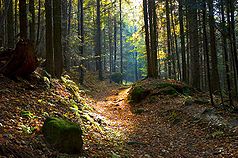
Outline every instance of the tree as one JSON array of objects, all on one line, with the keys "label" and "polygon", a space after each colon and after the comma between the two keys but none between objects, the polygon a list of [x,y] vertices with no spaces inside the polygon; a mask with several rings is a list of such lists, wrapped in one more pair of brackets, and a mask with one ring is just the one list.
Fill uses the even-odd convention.
[{"label": "tree", "polygon": [[13,15],[13,2],[12,0],[8,0],[9,2],[5,4],[9,6],[6,8],[7,10],[7,31],[8,37],[7,35],[8,43],[8,48],[14,48],[14,25],[13,18],[14,20]]},{"label": "tree", "polygon": [[186,62],[185,53],[185,39],[184,30],[183,9],[183,4],[182,2],[184,1],[180,0],[178,1],[179,3],[179,24],[180,28],[179,26],[180,32],[181,47],[182,63],[182,81],[188,83],[187,78]]},{"label": "tree", "polygon": [[53,34],[54,52],[54,56],[55,72],[55,76],[58,78],[60,78],[63,71],[63,59],[62,46],[61,25],[62,25],[61,20],[61,0],[53,0]]},{"label": "tree", "polygon": [[19,0],[19,14],[20,30],[20,38],[25,39],[27,39],[27,27],[28,29],[27,24],[27,11],[26,0]]},{"label": "tree", "polygon": [[101,20],[100,7],[101,9],[100,4],[100,0],[97,0],[97,4],[96,17],[96,39],[95,37],[96,41],[96,45],[95,48],[96,54],[95,52],[96,58],[96,69],[98,70],[99,74],[99,79],[101,80],[103,79],[102,72],[102,68],[101,53]]},{"label": "tree", "polygon": [[155,78],[158,77],[158,72],[157,53],[157,25],[155,5],[155,1],[154,0],[152,1],[143,0],[143,9],[144,15],[145,33],[145,38],[147,57],[147,77]]},{"label": "tree", "polygon": [[210,36],[210,45],[211,61],[211,65],[212,75],[211,81],[212,83],[211,88],[213,93],[221,89],[218,87],[220,87],[219,82],[220,84],[218,71],[217,64],[217,57],[216,44],[215,27],[214,15],[213,10],[213,0],[208,0],[209,16],[209,20]]},{"label": "tree", "polygon": [[[84,54],[84,15],[83,0],[78,0],[78,24],[79,22],[78,27],[79,38],[81,39],[81,45],[79,47],[81,57],[83,58]],[[79,81],[82,85],[83,84],[84,78],[84,72],[83,68],[84,64],[84,59],[81,60],[80,71],[80,77]]]},{"label": "tree", "polygon": [[46,29],[46,47],[46,68],[47,72],[54,76],[54,60],[53,43],[53,35],[52,18],[52,0],[46,0],[45,3],[45,9]]},{"label": "tree", "polygon": [[31,15],[31,19],[29,20],[30,30],[30,39],[35,42],[35,5],[34,0],[29,0],[29,11]]},{"label": "tree", "polygon": [[191,85],[195,88],[200,89],[200,76],[199,59],[199,47],[198,42],[199,44],[198,33],[198,27],[197,8],[197,4],[198,4],[196,0],[189,0],[187,1],[188,9],[188,20],[190,45],[191,59]]},{"label": "tree", "polygon": [[123,52],[122,48],[123,50],[122,36],[122,0],[119,0],[119,7],[120,21],[120,69],[121,75],[123,72]]}]

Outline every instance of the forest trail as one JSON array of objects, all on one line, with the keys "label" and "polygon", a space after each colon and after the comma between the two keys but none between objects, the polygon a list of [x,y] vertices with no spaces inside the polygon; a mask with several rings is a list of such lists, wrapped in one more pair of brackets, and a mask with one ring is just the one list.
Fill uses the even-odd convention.
[{"label": "forest trail", "polygon": [[[238,125],[232,128],[232,132],[222,127],[213,127],[211,122],[205,122],[196,118],[193,114],[201,114],[211,107],[208,105],[200,104],[184,105],[185,97],[191,97],[193,96],[175,95],[156,95],[148,97],[139,103],[133,104],[128,102],[127,98],[130,90],[130,86],[122,86],[111,84],[107,81],[100,82],[97,80],[88,80],[87,88],[81,90],[77,93],[68,90],[77,84],[68,79],[69,85],[64,83],[60,80],[52,80],[49,85],[42,80],[34,78],[29,81],[20,81],[16,82],[2,76],[0,76],[0,156],[21,158],[42,157],[60,157],[71,158],[78,157],[78,155],[74,156],[60,153],[50,147],[46,143],[40,130],[44,122],[47,115],[62,117],[81,124],[83,131],[84,151],[82,156],[88,158],[94,157],[105,158],[158,158],[163,157],[167,158],[182,157],[238,157],[238,142],[237,135]],[[80,103],[77,107],[85,106],[85,109],[79,109],[81,115],[80,119],[75,111],[76,103]],[[74,101],[76,94],[83,101],[79,102]],[[236,113],[231,117],[236,117]]]},{"label": "forest trail", "polygon": [[110,120],[109,127],[124,135],[121,140],[123,146],[115,153],[120,157],[146,158],[175,157],[237,157],[238,141],[233,137],[220,137],[219,130],[211,131],[207,130],[207,125],[200,124],[185,114],[181,109],[184,100],[183,96],[158,96],[135,105],[130,105],[127,101],[128,92],[130,88],[110,87],[109,87],[94,95],[95,102],[94,107],[99,114]]}]

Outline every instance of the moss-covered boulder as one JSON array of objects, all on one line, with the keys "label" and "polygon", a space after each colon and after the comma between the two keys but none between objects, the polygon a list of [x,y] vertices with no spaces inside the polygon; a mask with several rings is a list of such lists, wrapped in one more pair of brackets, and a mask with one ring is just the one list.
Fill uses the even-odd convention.
[{"label": "moss-covered boulder", "polygon": [[192,89],[187,85],[181,82],[173,80],[169,80],[153,79],[144,79],[146,80],[142,80],[134,84],[129,92],[128,98],[130,102],[134,103],[138,103],[143,100],[148,96],[167,95],[177,95],[179,94],[184,95],[188,95],[190,94]]},{"label": "moss-covered boulder", "polygon": [[147,97],[148,94],[149,96],[149,90],[148,90],[141,86],[137,86],[137,85],[133,87],[132,88],[130,92],[129,99],[130,103],[131,102],[137,103],[141,101]]},{"label": "moss-covered boulder", "polygon": [[46,119],[42,128],[42,131],[46,141],[50,144],[57,150],[60,152],[64,153],[73,154],[78,154],[82,153],[83,142],[82,137],[82,131],[79,125],[76,124],[67,120],[60,118],[52,117],[50,117]]}]

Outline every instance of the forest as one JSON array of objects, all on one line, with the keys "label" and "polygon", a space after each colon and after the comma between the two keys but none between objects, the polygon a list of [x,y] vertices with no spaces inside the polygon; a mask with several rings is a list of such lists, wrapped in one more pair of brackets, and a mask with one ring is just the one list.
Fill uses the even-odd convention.
[{"label": "forest", "polygon": [[0,157],[24,158],[41,157],[72,158],[76,157],[147,158],[178,157],[238,157],[238,2],[234,0],[0,0]]}]

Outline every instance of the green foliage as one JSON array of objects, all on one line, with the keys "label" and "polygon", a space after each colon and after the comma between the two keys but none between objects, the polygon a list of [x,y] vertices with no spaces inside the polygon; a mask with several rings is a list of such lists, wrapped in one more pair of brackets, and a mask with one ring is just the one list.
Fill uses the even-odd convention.
[{"label": "green foliage", "polygon": [[35,116],[29,111],[22,111],[21,114],[22,117],[31,118],[35,118],[37,116]]}]

